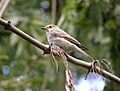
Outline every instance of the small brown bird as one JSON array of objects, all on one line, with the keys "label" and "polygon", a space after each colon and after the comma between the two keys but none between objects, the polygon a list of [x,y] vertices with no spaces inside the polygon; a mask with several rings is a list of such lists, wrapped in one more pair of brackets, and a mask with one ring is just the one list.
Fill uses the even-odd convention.
[{"label": "small brown bird", "polygon": [[86,56],[92,60],[94,59],[85,52],[87,49],[87,48],[80,43],[74,38],[61,29],[55,25],[54,24],[50,24],[46,26],[41,28],[41,29],[45,30],[47,38],[49,44],[54,46],[55,45],[61,48],[65,51],[68,52],[77,51]]}]

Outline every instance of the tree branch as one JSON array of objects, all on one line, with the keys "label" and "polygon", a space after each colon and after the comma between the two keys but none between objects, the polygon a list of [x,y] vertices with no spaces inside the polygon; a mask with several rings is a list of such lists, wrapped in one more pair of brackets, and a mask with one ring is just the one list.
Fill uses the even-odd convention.
[{"label": "tree branch", "polygon": [[1,0],[0,5],[0,16],[1,18],[3,14],[10,1],[11,0]]},{"label": "tree branch", "polygon": [[[12,25],[10,21],[6,21],[0,18],[0,25],[4,26],[5,28],[6,29],[7,29],[13,32],[19,36],[23,38],[27,41],[30,42],[30,43],[44,51],[45,54],[49,54],[50,53],[49,49],[49,45],[46,45],[33,38],[22,31],[14,26],[15,25]],[[80,60],[77,59],[67,54],[67,57],[68,61],[76,65],[81,66],[87,69],[90,69],[91,65],[91,63],[88,63],[84,61]],[[104,70],[99,68],[100,67],[96,67],[96,68],[98,71],[99,72],[101,69],[101,73],[99,73],[101,75],[107,78],[120,85],[120,78]]]},{"label": "tree branch", "polygon": [[56,20],[56,10],[57,0],[52,0],[52,24],[55,24]]}]

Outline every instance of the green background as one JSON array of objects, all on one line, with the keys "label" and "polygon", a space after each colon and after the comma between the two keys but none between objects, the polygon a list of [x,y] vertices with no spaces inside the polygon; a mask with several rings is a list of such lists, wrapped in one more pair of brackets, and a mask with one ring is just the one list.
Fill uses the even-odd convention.
[{"label": "green background", "polygon": [[[57,0],[57,11],[55,19],[55,24],[57,24],[60,28],[64,30],[74,37],[83,44],[89,49],[88,53],[95,59],[105,59],[109,60],[112,65],[114,74],[119,77],[120,75],[120,0]],[[2,26],[0,26],[0,91],[26,91],[32,89],[32,91],[64,91],[65,78],[64,67],[63,63],[60,61],[58,61],[59,69],[56,73],[56,68],[49,55],[42,55],[43,51],[37,48],[28,42],[13,33],[8,31]],[[28,34],[45,44],[47,44],[45,32],[41,30],[41,27],[51,23],[54,20],[52,16],[51,16],[53,12],[51,11],[52,5],[52,0],[11,0],[9,4],[2,17],[2,18],[6,20],[10,20],[14,25],[23,31]],[[106,81],[106,86],[104,91],[120,91],[120,86],[113,82],[109,80]],[[78,79],[80,75],[87,72],[87,70],[81,67],[74,65],[70,63],[70,69],[76,71]]]}]

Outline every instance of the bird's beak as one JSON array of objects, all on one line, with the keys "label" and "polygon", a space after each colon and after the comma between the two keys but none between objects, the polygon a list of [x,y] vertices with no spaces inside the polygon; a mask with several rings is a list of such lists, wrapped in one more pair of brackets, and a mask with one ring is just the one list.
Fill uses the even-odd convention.
[{"label": "bird's beak", "polygon": [[41,27],[42,30],[46,30],[46,28],[45,27]]}]

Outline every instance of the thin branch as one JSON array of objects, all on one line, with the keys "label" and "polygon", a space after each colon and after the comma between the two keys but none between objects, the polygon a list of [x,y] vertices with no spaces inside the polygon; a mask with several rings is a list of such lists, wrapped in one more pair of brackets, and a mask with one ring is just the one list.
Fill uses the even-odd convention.
[{"label": "thin branch", "polygon": [[1,0],[0,5],[0,17],[3,17],[1,16],[5,13],[4,12],[8,5],[10,1],[11,0]]},{"label": "thin branch", "polygon": [[28,41],[32,44],[43,50],[45,53],[45,54],[49,53],[49,49],[48,51],[49,45],[46,45],[40,42],[34,38],[33,38],[19,29],[12,25],[10,21],[6,21],[0,18],[0,24],[2,25],[7,29],[13,32],[23,38]]},{"label": "thin branch", "polygon": [[[120,78],[112,74],[111,73],[99,68],[100,67],[96,67],[96,70],[101,73],[98,73],[103,76],[116,83],[120,85]],[[68,61],[76,65],[81,66],[89,70],[91,66],[91,63],[88,63],[84,61],[80,60],[77,59],[67,54]],[[100,70],[101,70],[101,71],[100,72]]]},{"label": "thin branch", "polygon": [[56,9],[57,1],[56,0],[52,0],[52,24],[55,24],[56,20]]},{"label": "thin branch", "polygon": [[[15,26],[10,23],[10,21],[6,21],[0,18],[0,25],[2,25],[7,29],[13,32],[23,38],[27,41],[30,42],[30,43],[44,51],[44,52],[48,54],[50,52],[49,49],[49,45],[46,45],[38,41],[25,33],[19,29],[15,27]],[[91,65],[91,63],[88,63],[84,61],[80,60],[77,59],[67,54],[66,56],[67,56],[68,61],[76,65],[81,66],[87,69],[90,69]],[[96,67],[96,68],[98,71],[98,73],[101,69],[101,72],[99,74],[113,81],[114,82],[115,82],[120,85],[120,78],[104,70],[99,68],[100,67]]]},{"label": "thin branch", "polygon": [[61,14],[61,16],[57,23],[57,26],[60,27],[64,21],[65,19],[65,14]]},{"label": "thin branch", "polygon": [[1,0],[0,3],[0,9],[1,9],[5,1],[6,0]]}]

